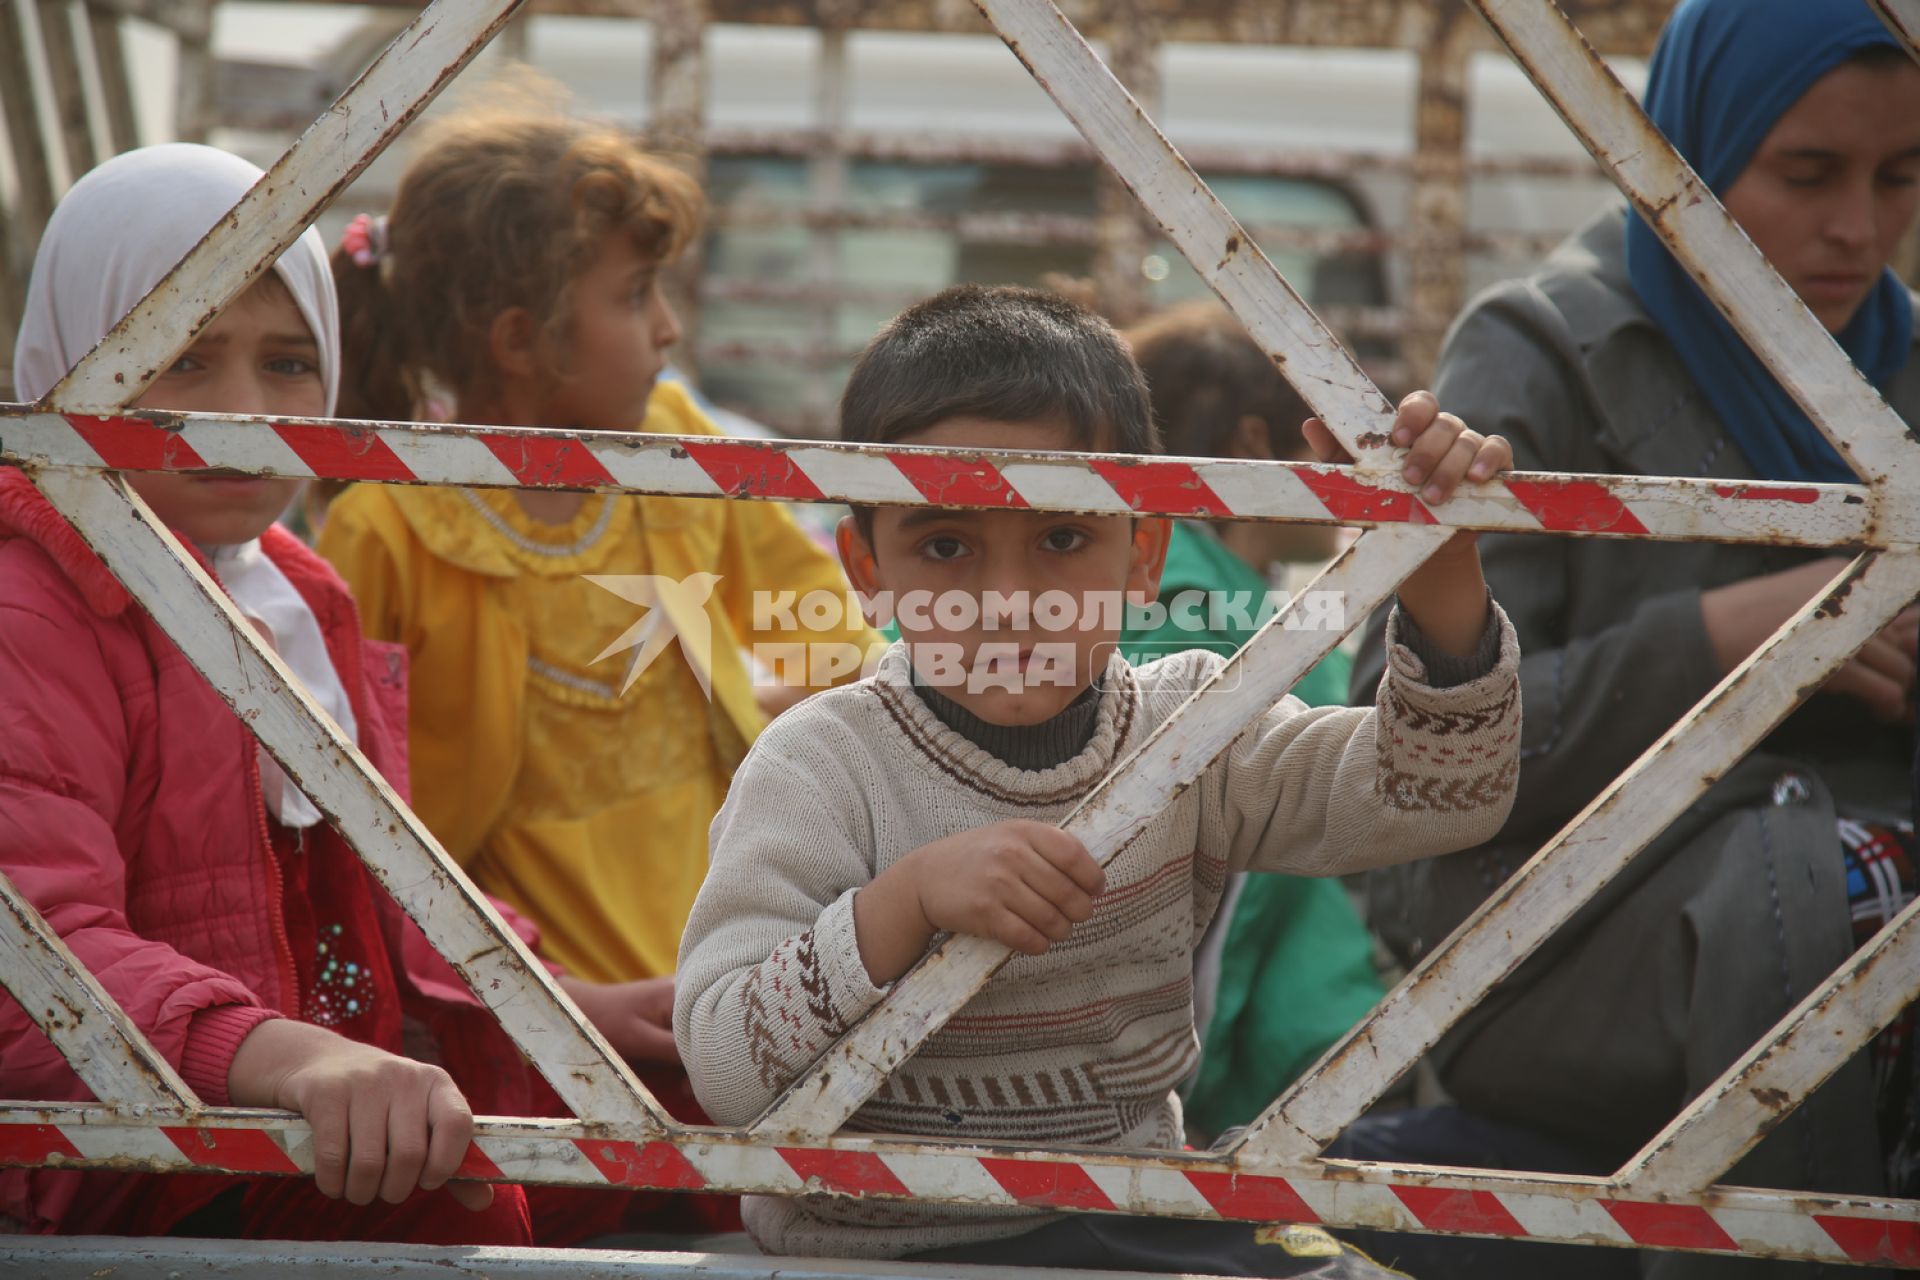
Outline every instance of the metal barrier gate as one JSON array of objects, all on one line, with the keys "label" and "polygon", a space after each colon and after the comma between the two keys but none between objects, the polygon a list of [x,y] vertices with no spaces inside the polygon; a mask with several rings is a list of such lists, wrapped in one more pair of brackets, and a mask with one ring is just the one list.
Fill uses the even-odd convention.
[{"label": "metal barrier gate", "polygon": [[[1707,786],[1920,592],[1920,446],[1647,120],[1560,10],[1546,0],[1471,0],[1521,65],[1859,475],[1863,484],[1791,484],[1513,473],[1430,512],[1397,478],[1385,439],[1392,409],[1048,0],[976,0],[1009,45],[1360,461],[1351,466],[954,451],[122,411],[204,322],[241,292],[512,15],[522,0],[436,0],[173,271],[37,406],[0,406],[0,458],[23,468],[343,834],[580,1119],[482,1118],[461,1173],[472,1178],[695,1191],[841,1195],[1483,1235],[1920,1268],[1920,1202],[1717,1186],[1716,1179],[1920,991],[1920,902],[1907,908],[1613,1176],[1581,1177],[1323,1160],[1318,1153]],[[668,1117],[348,740],[339,737],[203,571],[111,471],[209,469],[380,482],[603,489],[707,497],[988,507],[1347,523],[1368,529],[1317,581],[1365,617],[1456,528],[1593,536],[1867,548],[1611,785],[1227,1149],[1198,1153],[988,1146],[838,1132],[885,1077],[989,979],[1008,952],[981,939],[951,938],[929,955],[754,1123],[738,1131],[682,1126]],[[310,1132],[292,1114],[203,1106],[13,886],[0,879],[0,978],[63,1052],[99,1104],[0,1103],[0,1164],[296,1175],[311,1170]],[[1287,630],[1290,607],[1085,800],[1065,824],[1103,861],[1338,641],[1323,629]],[[1909,45],[1920,31],[1920,0],[1874,0]]]},{"label": "metal barrier gate", "polygon": [[[872,88],[875,38],[948,57],[992,29],[970,3],[868,0],[858,5],[721,0],[672,7],[657,0],[529,0],[488,47],[509,59],[544,61],[549,41],[618,13],[666,36],[643,57],[648,142],[710,180],[704,253],[685,255],[665,277],[684,333],[675,357],[716,400],[792,437],[833,438],[832,401],[841,364],[858,352],[834,325],[919,300],[928,285],[857,269],[856,236],[936,237],[944,247],[1016,254],[1022,276],[1040,261],[1083,272],[1109,319],[1131,325],[1165,286],[1142,273],[1161,246],[1144,211],[1077,135],[1017,137],[979,128],[946,137],[916,122],[885,126],[860,101]],[[1509,111],[1503,90],[1475,70],[1492,37],[1456,0],[1219,0],[1204,7],[1161,0],[1065,0],[1065,11],[1149,114],[1193,91],[1179,64],[1201,47],[1228,45],[1261,58],[1287,49],[1403,51],[1404,79],[1370,70],[1347,99],[1408,94],[1393,126],[1413,145],[1337,145],[1334,137],[1226,141],[1203,124],[1181,150],[1205,176],[1333,196],[1352,214],[1309,226],[1247,222],[1262,250],[1312,257],[1332,296],[1308,297],[1381,386],[1404,390],[1429,377],[1443,336],[1482,265],[1514,270],[1550,250],[1602,194],[1603,175],[1585,153],[1496,152],[1472,143],[1471,122]],[[10,398],[8,360],[38,233],[67,180],[135,142],[134,87],[120,52],[170,44],[178,61],[173,134],[205,142],[213,130],[275,138],[275,156],[420,10],[424,0],[25,0],[0,7],[0,114],[13,164],[0,155],[0,189],[14,192],[0,235],[0,398]],[[729,61],[722,34],[772,37],[800,30],[816,35],[810,59],[791,68],[797,93],[779,123],[723,124]],[[292,61],[219,49],[212,35],[233,10],[282,11],[358,25],[325,48],[282,50]],[[1643,59],[1674,0],[1560,0],[1601,53]],[[892,171],[927,178],[944,168],[988,181],[990,208],[959,207],[924,190],[901,205],[863,195],[864,177]],[[741,160],[792,173],[808,192],[802,205],[747,188],[724,193]],[[798,374],[784,395],[740,388],[740,374],[769,366]],[[335,202],[384,208],[393,191],[363,177]],[[793,259],[781,271],[730,263],[745,242]],[[1895,261],[1907,279],[1920,264],[1920,235]]]}]

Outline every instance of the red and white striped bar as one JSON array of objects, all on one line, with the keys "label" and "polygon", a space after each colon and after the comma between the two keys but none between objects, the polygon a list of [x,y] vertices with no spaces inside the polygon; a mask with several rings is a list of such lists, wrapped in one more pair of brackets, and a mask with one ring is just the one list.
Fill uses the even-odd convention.
[{"label": "red and white striped bar", "polygon": [[[637,1077],[585,1020],[406,806],[311,701],[220,589],[120,479],[98,471],[42,470],[32,473],[38,488],[89,544],[356,851],[575,1113],[639,1127],[657,1127],[663,1114]],[[365,72],[48,395],[44,404],[58,411],[117,409],[140,392],[204,325],[274,261],[304,228],[495,35],[522,0],[436,0],[407,25]]]},{"label": "red and white striped bar", "polygon": [[1051,0],[975,0],[975,5],[1104,162],[1166,234],[1366,472],[1392,470],[1388,444],[1393,408],[1350,354],[1291,287],[1248,234]]},{"label": "red and white striped bar", "polygon": [[321,714],[281,660],[240,617],[224,591],[116,475],[49,469],[36,482],[106,565],[356,851],[367,869],[390,893],[575,1114],[632,1127],[658,1127],[665,1115],[624,1060],[611,1049],[414,814],[331,719]]},{"label": "red and white striped bar", "polygon": [[1541,0],[1471,0],[1526,73],[1736,330],[1858,474],[1904,487],[1920,481],[1920,455],[1902,421],[1665,138],[1558,6]]},{"label": "red and white striped bar", "polygon": [[[850,1197],[1270,1223],[1289,1222],[1784,1258],[1920,1270],[1920,1206],[1886,1199],[1727,1188],[1654,1199],[1630,1196],[1600,1179],[1330,1161],[1282,1174],[1247,1174],[1216,1154],[1038,1150],[863,1138],[775,1145],[717,1131],[676,1127],[663,1136],[636,1141],[572,1122],[481,1118],[461,1175],[478,1179],[668,1191],[792,1195],[821,1192]],[[311,1135],[299,1118],[277,1113],[212,1110],[189,1125],[150,1127],[97,1108],[0,1106],[0,1164],[297,1175],[311,1172]]]},{"label": "red and white striped bar", "polygon": [[[1806,609],[1656,744],[1417,968],[1368,1019],[1257,1120],[1242,1140],[1248,1155],[1298,1160],[1324,1146],[1492,987],[1610,879],[1727,764],[1746,752],[1819,677],[1851,653],[1920,589],[1913,564],[1872,570],[1894,592],[1869,591],[1868,619],[1841,619]],[[1528,0],[1474,0],[1531,78],[1695,274],[1720,306],[1833,439],[1844,421],[1853,459],[1878,481],[1870,505],[1888,510],[1888,486],[1916,475],[1916,449],[1899,418],[1859,375],[1554,5]],[[1810,1084],[1780,1099],[1780,1114],[1799,1104]],[[1835,628],[1855,633],[1835,648]]]},{"label": "red and white striped bar", "polygon": [[612,490],[677,496],[1076,511],[1208,519],[1298,521],[1365,526],[1430,525],[1504,532],[1818,546],[1920,542],[1920,501],[1908,503],[1905,515],[1872,523],[1868,489],[1861,486],[1514,472],[1430,508],[1398,478],[1335,465],[1039,452],[998,452],[433,424],[254,419],[221,415],[130,414],[101,418],[0,404],[0,460],[26,466],[181,472],[209,470],[385,483]]},{"label": "red and white striped bar", "polygon": [[[1251,1124],[1234,1149],[1250,1162],[1296,1163],[1310,1158],[1353,1122],[1497,984],[1603,888],[1710,783],[1741,758],[1816,686],[1920,594],[1920,553],[1869,553],[1854,562],[1706,696],[1415,967],[1372,1013]],[[1852,1006],[1837,1012],[1844,1026],[1871,1025],[1871,1010]],[[1910,998],[1920,986],[1920,970],[1900,975]],[[1800,1099],[1788,1098],[1783,1113]]]},{"label": "red and white striped bar", "polygon": [[[37,466],[48,491],[235,706],[266,709],[262,738],[303,783],[313,753],[311,708],[192,567],[148,514],[118,524],[101,470],[203,470],[314,476],[340,464],[405,472],[344,477],[398,482],[602,488],[710,496],[1103,511],[1390,526],[1358,544],[1359,587],[1381,596],[1440,539],[1440,525],[1562,534],[1900,548],[1847,570],[1842,616],[1817,621],[1811,606],[1723,685],[1449,943],[1446,964],[1424,966],[1331,1061],[1347,1073],[1337,1088],[1318,1075],[1285,1125],[1224,1155],[1040,1152],[882,1139],[781,1142],[654,1124],[616,1078],[586,1112],[594,1122],[486,1122],[465,1171],[475,1177],[687,1190],[833,1194],[1260,1221],[1290,1220],[1920,1268],[1920,1204],[1719,1188],[1634,1196],[1609,1180],[1345,1165],[1311,1160],[1333,1116],[1385,1086],[1435,1035],[1625,862],[1660,822],[1797,700],[1797,691],[1845,658],[1920,585],[1920,504],[1909,500],[1915,448],[1882,400],[1835,362],[1835,349],[1716,208],[1695,215],[1678,197],[1701,189],[1626,100],[1552,5],[1479,2],[1531,73],[1569,82],[1562,113],[1605,120],[1582,134],[1640,203],[1811,413],[1875,482],[1873,487],[1737,485],[1639,478],[1511,476],[1433,512],[1388,479],[1383,400],[1046,0],[982,0],[982,6],[1056,99],[1363,462],[1356,469],[1016,454],[990,455],[384,424],[261,423],[211,417],[129,424],[0,408],[3,454]],[[225,1111],[180,1125],[141,1123],[105,1108],[0,1108],[0,1162],[297,1174],[308,1170],[310,1138],[297,1118]],[[297,233],[296,202],[270,206],[272,174],[260,199],[264,227],[218,228],[63,386],[51,405],[109,411],[135,393],[170,342],[183,346],[201,321],[173,327],[169,312],[213,315]],[[409,906],[419,916],[457,915],[453,931],[499,928],[430,839],[413,829],[388,848],[357,809],[341,824],[377,870],[426,866],[458,902]],[[420,35],[367,76],[425,101],[476,45],[447,62],[424,15]],[[307,161],[288,154],[275,176],[363,165],[391,132],[358,142],[322,122]],[[339,819],[342,800],[393,809],[349,746],[348,767],[319,777],[321,807]],[[1301,660],[1308,642],[1270,630],[1254,642],[1269,677]],[[1573,847],[1611,833],[1612,844],[1578,884],[1549,885]],[[1170,733],[1209,736],[1232,728],[1197,708]],[[544,1024],[575,1044],[596,1038],[564,1011]],[[458,16],[495,26],[514,6],[497,1]],[[1850,1037],[1871,1011],[1849,1007],[1838,1018]],[[228,665],[207,639],[224,633],[237,651]],[[1382,1059],[1361,1065],[1359,1042]]]}]

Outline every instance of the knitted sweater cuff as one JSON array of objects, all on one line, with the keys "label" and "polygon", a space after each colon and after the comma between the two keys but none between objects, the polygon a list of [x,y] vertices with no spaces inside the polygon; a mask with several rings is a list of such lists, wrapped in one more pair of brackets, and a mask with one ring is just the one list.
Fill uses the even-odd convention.
[{"label": "knitted sweater cuff", "polygon": [[1414,686],[1416,700],[1442,702],[1449,706],[1471,701],[1491,691],[1489,680],[1503,682],[1517,677],[1519,655],[1517,638],[1503,609],[1489,597],[1487,623],[1474,653],[1458,658],[1436,649],[1412,618],[1397,605],[1391,613],[1386,637],[1390,668],[1404,686]]},{"label": "knitted sweater cuff", "polygon": [[243,1040],[262,1022],[284,1016],[272,1010],[256,1006],[222,1005],[200,1010],[191,1016],[179,1069],[182,1078],[204,1104],[215,1106],[229,1106],[228,1078],[233,1058]]},{"label": "knitted sweater cuff", "polygon": [[1393,614],[1392,642],[1407,646],[1425,667],[1425,683],[1433,688],[1440,689],[1466,684],[1491,672],[1498,663],[1501,652],[1503,616],[1488,591],[1486,621],[1480,638],[1474,651],[1464,656],[1455,656],[1439,649],[1413,618],[1397,602]]},{"label": "knitted sweater cuff", "polygon": [[887,989],[873,984],[860,956],[853,910],[853,899],[858,890],[851,888],[831,903],[817,920],[813,932],[821,971],[826,980],[828,1000],[843,1029],[859,1019],[881,999]]}]

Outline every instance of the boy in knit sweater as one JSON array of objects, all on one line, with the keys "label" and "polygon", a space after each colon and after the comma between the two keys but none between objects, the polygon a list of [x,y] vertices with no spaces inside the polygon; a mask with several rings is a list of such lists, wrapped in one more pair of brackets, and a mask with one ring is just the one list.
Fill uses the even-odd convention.
[{"label": "boy in knit sweater", "polygon": [[[1229,875],[1244,870],[1327,876],[1466,848],[1496,833],[1510,808],[1518,764],[1518,656],[1510,626],[1487,592],[1471,537],[1458,537],[1401,586],[1386,678],[1373,708],[1314,708],[1284,698],[1102,870],[1075,838],[1055,825],[1225,660],[1198,649],[1132,668],[1115,651],[1120,623],[1100,598],[1152,599],[1168,536],[1166,521],[1110,515],[894,507],[858,511],[840,527],[841,553],[857,588],[896,599],[902,635],[869,679],[812,697],[770,724],[741,766],[711,833],[711,865],[680,949],[674,1028],[701,1103],[719,1124],[748,1123],[875,1003],[943,931],[993,937],[1017,953],[976,998],[898,1070],[848,1127],[964,1141],[1179,1148],[1184,1134],[1175,1088],[1196,1063],[1191,960]],[[1143,377],[1110,326],[1086,311],[1043,292],[960,286],[906,311],[879,334],[856,367],[842,401],[843,435],[853,441],[967,448],[1158,452]],[[929,1206],[812,1196],[746,1200],[746,1225],[767,1252],[1289,1275],[1307,1269],[1238,1224],[1057,1217],[1042,1210]],[[1393,436],[1428,503],[1508,465],[1506,442],[1468,432],[1422,392],[1403,402]],[[1339,448],[1316,421],[1307,432],[1324,458]],[[995,598],[1037,603],[986,619]],[[1061,603],[1082,607],[1063,629]]]}]

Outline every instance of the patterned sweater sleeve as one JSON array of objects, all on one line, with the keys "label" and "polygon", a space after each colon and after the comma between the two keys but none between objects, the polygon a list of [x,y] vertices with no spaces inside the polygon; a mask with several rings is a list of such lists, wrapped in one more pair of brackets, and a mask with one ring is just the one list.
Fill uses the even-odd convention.
[{"label": "patterned sweater sleeve", "polygon": [[[697,1096],[716,1124],[743,1124],[756,1116],[883,994],[869,979],[858,952],[852,912],[853,895],[873,877],[873,841],[851,777],[834,775],[835,762],[863,756],[857,752],[821,752],[817,741],[840,727],[802,703],[769,726],[737,772],[710,835],[710,867],[683,934],[677,974],[673,1029]],[[811,736],[817,743],[811,751],[795,751]]]},{"label": "patterned sweater sleeve", "polygon": [[1232,869],[1307,875],[1335,875],[1452,852],[1482,843],[1497,833],[1512,807],[1519,769],[1520,700],[1517,641],[1504,612],[1492,603],[1498,658],[1484,674],[1442,688],[1432,681],[1397,608],[1387,630],[1388,670],[1371,708],[1307,708],[1287,698],[1235,744],[1209,776],[1202,842],[1226,851]]}]

